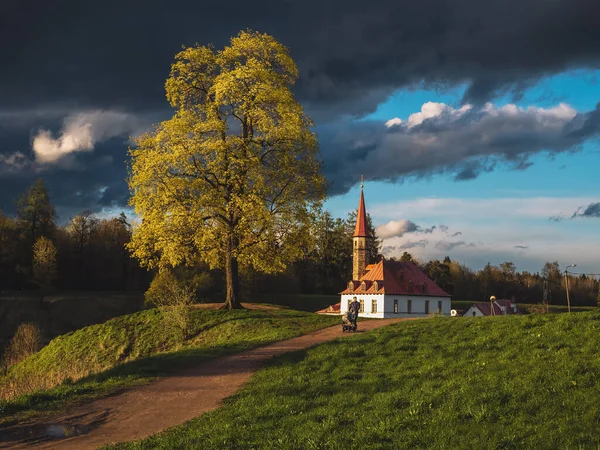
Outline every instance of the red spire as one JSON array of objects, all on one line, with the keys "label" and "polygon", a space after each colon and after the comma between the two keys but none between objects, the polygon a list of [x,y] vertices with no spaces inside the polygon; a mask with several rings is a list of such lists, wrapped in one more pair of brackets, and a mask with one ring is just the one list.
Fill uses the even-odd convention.
[{"label": "red spire", "polygon": [[359,203],[355,231],[352,237],[368,237],[367,232],[367,222],[366,211],[363,192],[361,184],[361,190]]}]

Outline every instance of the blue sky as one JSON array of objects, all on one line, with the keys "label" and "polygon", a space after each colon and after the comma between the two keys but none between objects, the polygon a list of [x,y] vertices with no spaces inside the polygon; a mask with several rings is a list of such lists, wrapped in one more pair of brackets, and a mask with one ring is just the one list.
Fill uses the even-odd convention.
[{"label": "blue sky", "polygon": [[[450,239],[447,233],[407,233],[384,240],[384,246],[397,248],[388,251],[389,257],[407,251],[424,260],[448,255],[478,270],[489,261],[494,265],[510,259],[522,270],[539,271],[546,260],[558,260],[563,266],[575,262],[582,272],[600,273],[600,266],[594,250],[600,245],[599,222],[594,218],[579,218],[556,221],[548,220],[553,216],[570,216],[579,208],[600,200],[600,147],[597,142],[587,142],[575,152],[550,155],[546,153],[535,154],[529,159],[533,164],[524,170],[514,170],[505,164],[472,180],[456,181],[448,174],[435,174],[425,178],[405,177],[398,183],[374,181],[364,183],[367,207],[377,227],[393,221],[410,220],[424,229],[445,224],[452,233],[462,233]],[[514,101],[507,95],[491,100],[497,108],[511,102],[522,108],[531,107],[550,108],[564,102],[581,114],[593,110],[600,97],[599,71],[579,71],[547,77],[526,91],[521,99]],[[419,111],[424,103],[432,101],[459,107],[465,87],[443,90],[399,90],[373,113],[359,120],[385,122],[396,117],[406,121],[411,114]],[[348,193],[328,199],[326,207],[333,215],[343,217],[356,207],[359,189],[356,185]],[[437,208],[426,207],[427,199],[436,199],[439,203]],[[455,206],[457,214],[449,214],[446,204]],[[446,243],[465,242],[451,248]],[[481,214],[482,205],[490,205]],[[418,247],[400,248],[418,243]]]}]

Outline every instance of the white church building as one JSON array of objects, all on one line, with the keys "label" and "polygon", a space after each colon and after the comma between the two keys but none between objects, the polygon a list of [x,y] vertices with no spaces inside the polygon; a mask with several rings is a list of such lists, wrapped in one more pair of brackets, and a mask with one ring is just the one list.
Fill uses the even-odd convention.
[{"label": "white church building", "polygon": [[384,259],[374,264],[369,264],[366,246],[369,237],[367,231],[367,219],[362,185],[361,190],[355,231],[353,237],[353,275],[345,290],[340,293],[341,297],[339,308],[339,313],[344,314],[355,297],[360,303],[359,317],[383,318],[427,316],[433,314],[451,315],[451,296],[438,286],[430,279],[414,264],[410,262],[402,262]]}]

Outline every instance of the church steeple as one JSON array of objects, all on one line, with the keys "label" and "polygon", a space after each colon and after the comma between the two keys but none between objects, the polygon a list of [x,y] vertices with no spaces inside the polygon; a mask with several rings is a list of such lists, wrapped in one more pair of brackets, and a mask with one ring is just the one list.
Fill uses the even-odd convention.
[{"label": "church steeple", "polygon": [[352,280],[359,280],[364,275],[366,267],[368,263],[367,259],[366,242],[368,237],[367,230],[367,218],[363,192],[364,180],[361,175],[361,189],[355,229],[353,236],[353,271]]},{"label": "church steeple", "polygon": [[359,203],[358,207],[356,224],[354,233],[352,237],[367,237],[367,224],[366,211],[364,199],[363,189],[363,185],[361,182],[361,189]]}]

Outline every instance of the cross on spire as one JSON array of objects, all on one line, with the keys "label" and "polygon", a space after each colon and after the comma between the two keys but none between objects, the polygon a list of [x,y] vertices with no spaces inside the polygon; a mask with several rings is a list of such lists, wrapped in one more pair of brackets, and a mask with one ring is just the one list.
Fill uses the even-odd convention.
[{"label": "cross on spire", "polygon": [[365,176],[361,175],[361,181],[360,188],[363,189],[364,187],[364,177]]}]

